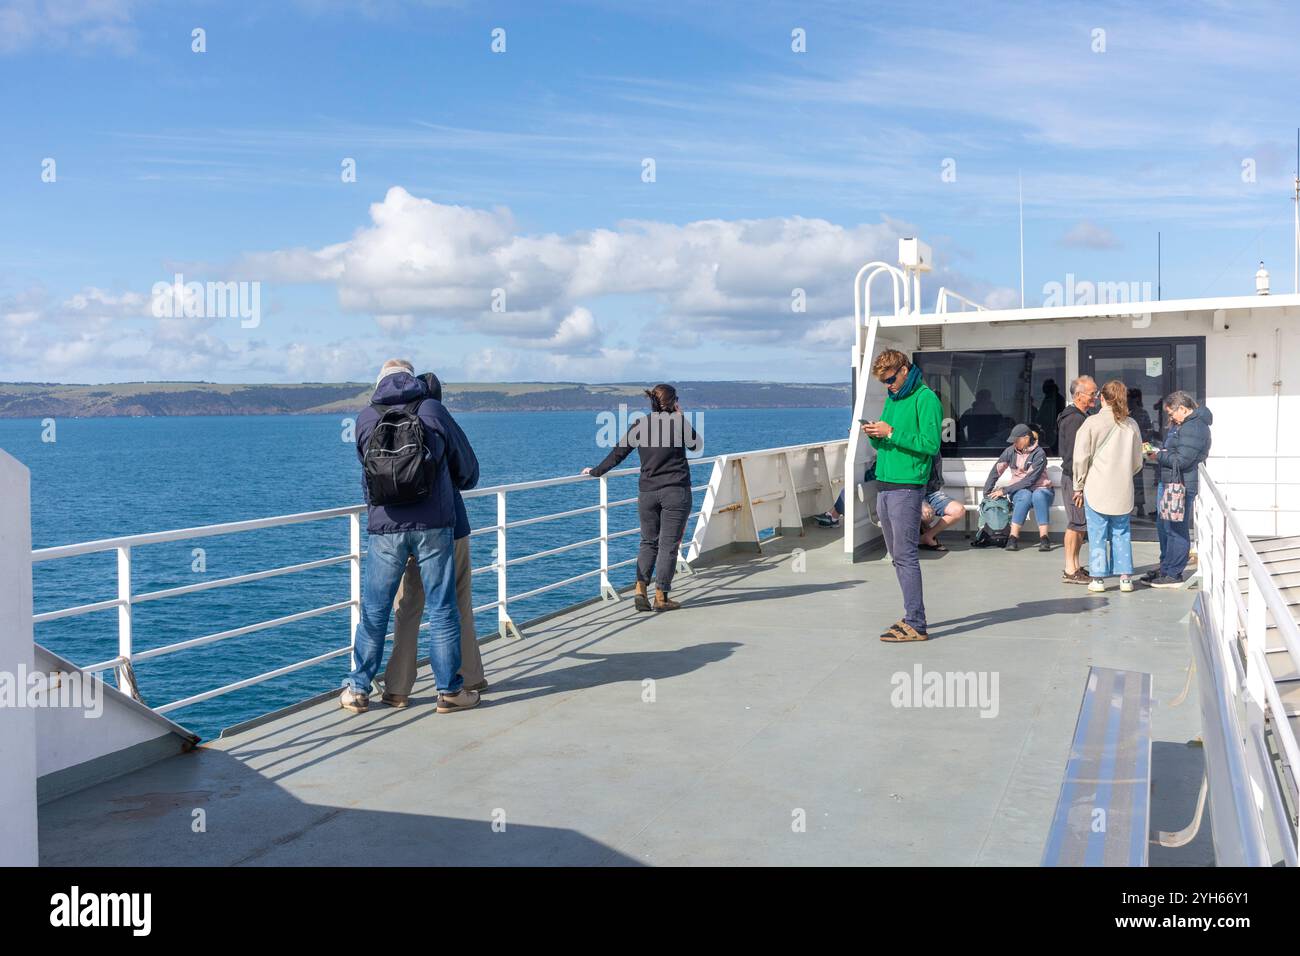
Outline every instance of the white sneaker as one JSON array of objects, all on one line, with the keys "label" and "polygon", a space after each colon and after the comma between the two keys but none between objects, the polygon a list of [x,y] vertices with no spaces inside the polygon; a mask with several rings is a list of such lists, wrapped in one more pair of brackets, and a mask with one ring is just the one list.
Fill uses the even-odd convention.
[{"label": "white sneaker", "polygon": [[349,687],[345,687],[340,696],[340,706],[344,709],[356,713],[363,713],[368,710],[369,700],[368,696],[355,691]]},{"label": "white sneaker", "polygon": [[1106,586],[1103,579],[1094,577],[1090,582],[1088,586],[1088,591],[1096,593],[1100,593],[1106,591]]},{"label": "white sneaker", "polygon": [[1131,579],[1123,578],[1120,582],[1120,592],[1129,593],[1133,591],[1134,587]]}]

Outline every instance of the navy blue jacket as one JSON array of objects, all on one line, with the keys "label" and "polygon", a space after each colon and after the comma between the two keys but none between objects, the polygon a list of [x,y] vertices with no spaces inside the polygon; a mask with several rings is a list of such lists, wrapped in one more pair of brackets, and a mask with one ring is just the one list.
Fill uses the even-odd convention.
[{"label": "navy blue jacket", "polygon": [[1158,481],[1163,484],[1182,481],[1188,494],[1196,494],[1199,488],[1198,471],[1197,466],[1207,459],[1211,444],[1210,426],[1214,418],[1208,407],[1202,406],[1191,413],[1181,425],[1174,425],[1167,431],[1164,447],[1157,453],[1156,460],[1159,467]]},{"label": "navy blue jacket", "polygon": [[[479,473],[478,461],[469,443],[442,403],[430,398],[423,382],[403,371],[382,379],[371,398],[372,403],[380,405],[403,405],[421,398],[418,415],[425,427],[427,447],[440,464],[432,493],[421,501],[404,505],[368,506],[368,533],[383,534],[442,528],[455,528],[464,512],[463,503],[458,510],[456,490],[469,490],[477,484]],[[363,460],[365,448],[380,416],[369,404],[356,418],[356,446],[358,459]],[[369,505],[368,493],[362,476],[363,495]],[[468,535],[468,520],[464,531]]]}]

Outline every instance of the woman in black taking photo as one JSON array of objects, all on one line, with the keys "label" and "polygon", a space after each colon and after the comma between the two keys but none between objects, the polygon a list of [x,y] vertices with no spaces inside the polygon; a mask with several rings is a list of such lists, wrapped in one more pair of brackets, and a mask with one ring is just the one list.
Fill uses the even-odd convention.
[{"label": "woman in black taking photo", "polygon": [[[642,541],[638,555],[635,606],[638,611],[662,611],[678,609],[681,605],[669,599],[678,551],[692,504],[690,472],[686,451],[698,452],[702,447],[702,437],[694,431],[681,409],[675,389],[669,384],[660,384],[645,392],[651,403],[650,414],[633,422],[624,436],[600,464],[582,471],[584,476],[599,477],[618,466],[636,448],[641,459],[638,505]],[[656,587],[655,602],[650,604],[648,589],[653,579]]]}]

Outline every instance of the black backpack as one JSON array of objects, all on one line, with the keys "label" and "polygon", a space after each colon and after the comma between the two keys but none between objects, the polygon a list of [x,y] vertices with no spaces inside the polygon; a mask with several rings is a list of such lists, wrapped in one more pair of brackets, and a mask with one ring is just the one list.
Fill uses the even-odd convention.
[{"label": "black backpack", "polygon": [[425,399],[421,398],[404,405],[371,405],[380,417],[367,442],[363,458],[363,470],[370,505],[396,505],[411,504],[427,498],[432,493],[437,464],[426,445],[424,423],[418,418],[418,408]]}]

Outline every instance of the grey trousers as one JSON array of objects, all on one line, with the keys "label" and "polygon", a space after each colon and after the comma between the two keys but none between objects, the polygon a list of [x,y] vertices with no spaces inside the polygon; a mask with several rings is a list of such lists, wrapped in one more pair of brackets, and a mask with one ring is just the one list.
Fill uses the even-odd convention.
[{"label": "grey trousers", "polygon": [[927,627],[923,596],[922,578],[918,554],[920,517],[924,488],[879,491],[877,499],[877,508],[886,547],[891,558],[903,595],[905,613],[903,618],[904,622],[919,631],[925,632]]},{"label": "grey trousers", "polygon": [[637,580],[648,587],[653,578],[656,587],[666,593],[670,591],[675,572],[678,553],[692,505],[692,492],[688,486],[675,486],[655,491],[640,491],[638,498],[641,538],[637,564]]},{"label": "grey trousers", "polygon": [[[409,697],[415,681],[420,625],[425,603],[424,589],[417,564],[413,558],[408,561],[394,604],[394,644],[384,675],[386,693]],[[472,583],[469,538],[463,537],[454,541],[456,586],[461,635],[461,673],[466,687],[472,687],[484,679],[483,665],[473,617]]]}]

